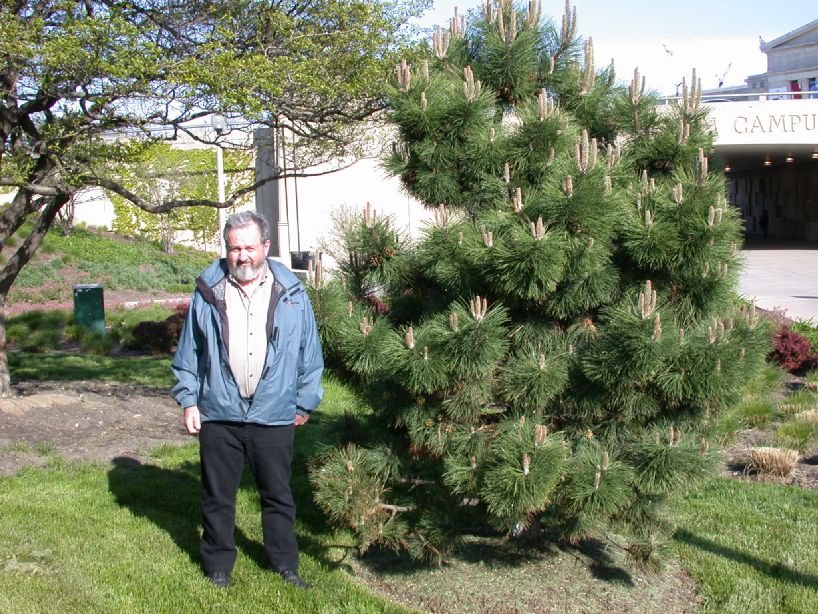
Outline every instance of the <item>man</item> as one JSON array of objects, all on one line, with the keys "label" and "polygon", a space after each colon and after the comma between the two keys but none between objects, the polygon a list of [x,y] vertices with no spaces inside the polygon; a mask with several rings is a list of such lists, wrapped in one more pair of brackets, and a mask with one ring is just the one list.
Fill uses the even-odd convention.
[{"label": "man", "polygon": [[324,394],[319,382],[323,363],[313,312],[305,291],[295,275],[284,266],[266,257],[270,245],[268,224],[264,218],[250,211],[229,215],[223,231],[228,256],[211,264],[198,279],[172,366],[177,382],[172,392],[184,411],[184,425],[190,435],[199,435],[201,460],[203,531],[200,550],[205,576],[218,587],[227,587],[237,554],[234,537],[236,497],[246,457],[254,474],[261,501],[264,546],[271,567],[287,582],[303,589],[309,586],[298,576],[298,550],[294,532],[295,507],[289,483],[293,450],[294,427],[305,425]]}]

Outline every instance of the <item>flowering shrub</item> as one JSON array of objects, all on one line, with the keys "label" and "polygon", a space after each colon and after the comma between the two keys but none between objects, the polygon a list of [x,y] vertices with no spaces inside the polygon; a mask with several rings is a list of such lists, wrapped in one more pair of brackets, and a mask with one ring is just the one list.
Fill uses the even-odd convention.
[{"label": "flowering shrub", "polygon": [[818,355],[813,350],[809,339],[802,335],[788,328],[784,328],[773,337],[774,347],[768,358],[778,364],[787,371],[793,372],[812,369],[818,365]]},{"label": "flowering shrub", "polygon": [[764,317],[771,323],[773,331],[781,331],[788,328],[792,323],[792,319],[788,317],[786,308],[774,307],[773,308],[762,310]]}]

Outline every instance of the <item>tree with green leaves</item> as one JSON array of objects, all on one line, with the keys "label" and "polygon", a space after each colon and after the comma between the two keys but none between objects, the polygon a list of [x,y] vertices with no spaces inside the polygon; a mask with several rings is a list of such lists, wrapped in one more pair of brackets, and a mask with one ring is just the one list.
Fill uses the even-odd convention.
[{"label": "tree with green leaves", "polygon": [[415,243],[399,237],[391,221],[368,210],[343,226],[339,282],[313,278],[314,302],[330,359],[367,389],[375,410],[367,420],[346,428],[345,443],[316,459],[311,472],[318,502],[334,522],[354,530],[362,550],[376,543],[441,562],[469,530],[488,527],[537,542],[539,536],[569,540],[602,536],[642,561],[651,560],[663,535],[663,504],[669,495],[691,487],[712,470],[715,458],[709,443],[714,417],[736,400],[744,382],[762,367],[769,339],[753,310],[739,311],[736,290],[741,229],[738,213],[724,201],[724,177],[707,163],[713,145],[695,74],[680,101],[660,107],[636,72],[629,87],[616,87],[613,66],[595,70],[592,41],[576,38],[576,12],[567,4],[559,27],[540,17],[539,1],[520,8],[508,0],[488,0],[466,20],[453,19],[448,32],[436,32],[427,61],[397,65],[389,106],[398,137],[386,164],[410,194],[434,210],[434,219]]},{"label": "tree with green leaves", "polygon": [[[215,156],[214,150],[197,148],[175,148],[165,142],[142,144],[141,153],[126,163],[118,164],[114,171],[119,183],[131,192],[152,195],[151,202],[169,200],[205,200],[217,194],[216,177],[213,172]],[[112,230],[127,236],[140,236],[160,242],[165,252],[172,251],[177,232],[190,231],[194,242],[204,249],[219,244],[220,234],[218,211],[212,207],[200,206],[178,208],[158,214],[145,211],[118,194],[111,192],[110,197],[113,202],[115,214]],[[254,183],[253,152],[246,150],[228,149],[225,153],[226,192],[233,193]],[[244,200],[249,201],[253,196],[248,194]]]},{"label": "tree with green leaves", "polygon": [[[298,139],[299,173],[311,162],[354,157],[359,149],[353,124],[374,114],[383,106],[383,78],[407,41],[406,20],[426,4],[425,0],[274,0],[11,0],[0,5],[0,187],[17,190],[11,202],[0,210],[0,246],[26,223],[32,230],[0,267],[0,396],[10,393],[2,312],[9,291],[22,268],[28,263],[57,217],[79,190],[99,186],[152,213],[163,214],[180,207],[220,205],[213,197],[189,198],[130,190],[118,180],[116,170],[139,153],[134,141],[174,140],[182,132],[200,141],[209,139],[190,127],[215,112],[251,127],[285,128]],[[229,207],[255,188],[251,184],[230,195],[222,206]],[[209,140],[226,143],[227,135]]]}]

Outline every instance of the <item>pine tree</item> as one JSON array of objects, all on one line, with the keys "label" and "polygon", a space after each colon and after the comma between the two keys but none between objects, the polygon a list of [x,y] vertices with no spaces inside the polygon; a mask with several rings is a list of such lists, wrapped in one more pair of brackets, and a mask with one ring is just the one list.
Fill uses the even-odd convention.
[{"label": "pine tree", "polygon": [[353,528],[363,551],[376,542],[441,562],[468,530],[487,525],[516,536],[550,535],[569,540],[613,534],[626,537],[626,549],[641,560],[652,557],[663,526],[662,505],[669,494],[688,488],[712,471],[715,456],[708,443],[713,417],[736,399],[744,381],[761,367],[768,341],[753,309],[737,312],[736,288],[741,230],[737,212],[725,202],[723,176],[707,164],[713,144],[695,73],[680,102],[660,107],[636,71],[629,87],[616,87],[613,66],[595,70],[591,38],[584,43],[576,37],[576,12],[568,3],[559,28],[541,18],[539,1],[520,8],[508,0],[488,0],[468,20],[455,16],[448,31],[435,32],[429,59],[419,66],[398,65],[389,106],[398,137],[385,164],[410,194],[434,210],[434,220],[415,244],[399,237],[391,221],[368,210],[343,226],[342,284],[315,282],[312,289],[328,355],[370,392],[375,408],[369,442],[344,444],[318,458],[311,471],[317,501],[337,523]]}]

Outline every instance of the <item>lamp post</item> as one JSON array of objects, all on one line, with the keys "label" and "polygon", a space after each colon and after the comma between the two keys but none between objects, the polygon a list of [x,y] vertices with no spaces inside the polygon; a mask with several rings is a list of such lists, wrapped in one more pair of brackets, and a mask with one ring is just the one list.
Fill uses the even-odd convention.
[{"label": "lamp post", "polygon": [[[216,142],[216,157],[217,185],[218,203],[223,204],[225,200],[225,183],[223,157],[223,150],[220,144]],[[225,117],[220,114],[213,114],[211,117],[211,125],[217,136],[217,141],[219,136],[227,129],[227,123]],[[224,226],[226,210],[221,206],[218,210],[218,221],[219,233],[221,233]],[[219,244],[219,253],[222,257],[226,256],[226,247],[220,237]]]}]

